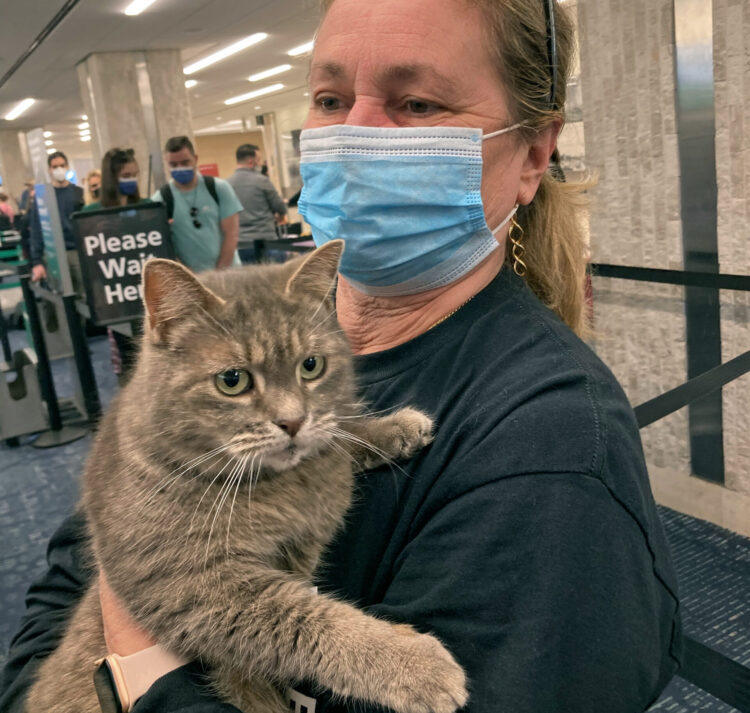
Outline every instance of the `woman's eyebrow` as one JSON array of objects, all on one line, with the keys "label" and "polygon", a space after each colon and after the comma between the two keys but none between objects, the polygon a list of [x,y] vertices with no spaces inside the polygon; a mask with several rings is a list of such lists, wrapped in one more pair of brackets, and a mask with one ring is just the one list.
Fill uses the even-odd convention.
[{"label": "woman's eyebrow", "polygon": [[381,81],[385,83],[403,83],[423,80],[427,80],[444,89],[454,92],[458,91],[458,85],[456,81],[440,72],[433,65],[422,63],[407,63],[409,64],[390,65],[381,70],[380,75]]}]

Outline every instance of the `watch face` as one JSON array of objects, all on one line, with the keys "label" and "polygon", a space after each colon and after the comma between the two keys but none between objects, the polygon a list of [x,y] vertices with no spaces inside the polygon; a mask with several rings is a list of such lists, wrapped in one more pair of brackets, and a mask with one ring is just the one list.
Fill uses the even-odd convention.
[{"label": "watch face", "polygon": [[95,688],[99,701],[102,713],[123,713],[123,711],[109,664],[105,659],[94,671],[93,679]]}]

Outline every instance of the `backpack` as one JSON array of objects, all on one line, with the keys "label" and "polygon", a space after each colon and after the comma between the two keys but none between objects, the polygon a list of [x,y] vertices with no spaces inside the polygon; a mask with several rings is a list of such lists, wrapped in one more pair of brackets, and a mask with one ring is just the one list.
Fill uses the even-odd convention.
[{"label": "backpack", "polygon": [[[170,185],[167,183],[158,190],[166,207],[168,219],[172,219],[174,212],[174,196]],[[220,202],[216,187],[215,181],[213,176],[202,176],[209,193],[218,206],[220,206]]]}]

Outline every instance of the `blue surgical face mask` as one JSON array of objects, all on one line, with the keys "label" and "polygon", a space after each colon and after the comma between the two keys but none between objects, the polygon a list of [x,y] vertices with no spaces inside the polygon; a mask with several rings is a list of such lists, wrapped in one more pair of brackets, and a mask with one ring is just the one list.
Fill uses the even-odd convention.
[{"label": "blue surgical face mask", "polygon": [[119,179],[118,184],[119,190],[121,194],[128,196],[134,195],[138,190],[138,184],[137,179]]},{"label": "blue surgical face mask", "polygon": [[304,185],[299,202],[299,211],[311,226],[316,246],[341,237],[347,243],[339,271],[359,290],[375,297],[415,294],[451,284],[470,272],[499,246],[495,235],[515,214],[517,205],[500,225],[491,230],[486,223],[481,197],[482,141],[521,127],[521,123],[483,136],[480,129],[456,127],[419,127],[397,128],[338,125],[301,132],[301,173]]},{"label": "blue surgical face mask", "polygon": [[189,184],[193,179],[195,175],[195,168],[178,168],[176,169],[171,169],[170,173],[176,182],[185,185]]}]

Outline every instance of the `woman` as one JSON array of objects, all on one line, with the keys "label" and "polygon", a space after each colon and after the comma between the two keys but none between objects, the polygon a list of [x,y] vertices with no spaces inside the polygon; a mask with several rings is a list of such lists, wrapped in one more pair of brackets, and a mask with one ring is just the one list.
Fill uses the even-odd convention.
[{"label": "woman", "polygon": [[102,160],[100,194],[97,200],[87,205],[84,210],[91,210],[137,204],[144,201],[149,202],[149,199],[141,199],[139,191],[138,180],[139,169],[133,149],[111,148],[104,156]]},{"label": "woman", "polygon": [[[584,247],[578,231],[575,188],[555,182],[546,171],[564,116],[565,85],[573,46],[573,27],[557,3],[544,0],[379,0],[329,0],[316,40],[310,75],[311,109],[302,140],[303,195],[299,204],[319,244],[338,236],[347,240],[336,296],[338,318],[354,349],[365,402],[375,411],[410,403],[436,417],[435,442],[405,467],[408,477],[393,479],[384,473],[361,476],[356,504],[320,572],[320,589],[334,592],[374,613],[437,634],[468,672],[471,713],[634,713],[647,709],[676,669],[680,630],[673,570],[649,486],[636,424],[626,398],[608,370],[574,334],[584,331]],[[156,681],[133,711],[228,710],[202,694],[194,668],[180,668]],[[106,590],[102,607],[111,652],[136,656],[152,642]],[[28,626],[43,633],[19,635],[11,655],[18,664],[55,641],[55,610],[38,614]],[[53,564],[75,555],[79,529],[63,528],[52,548]],[[304,700],[308,710],[341,711],[348,707],[322,694]],[[555,13],[556,42],[550,42],[546,8]],[[556,72],[551,71],[551,47],[556,44]]]},{"label": "woman", "polygon": [[99,201],[101,193],[101,169],[93,169],[88,172],[86,179],[87,197],[87,206],[97,201]]},{"label": "woman", "polygon": [[[83,210],[88,211],[151,202],[149,198],[144,199],[140,197],[138,181],[139,168],[133,149],[112,148],[104,155],[102,162],[99,199],[87,205]],[[114,329],[108,329],[111,347],[111,357],[113,369],[122,385],[125,382],[137,355],[137,339]],[[131,329],[139,329],[138,323],[132,321]]]}]

